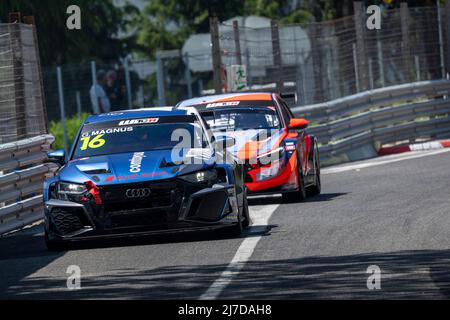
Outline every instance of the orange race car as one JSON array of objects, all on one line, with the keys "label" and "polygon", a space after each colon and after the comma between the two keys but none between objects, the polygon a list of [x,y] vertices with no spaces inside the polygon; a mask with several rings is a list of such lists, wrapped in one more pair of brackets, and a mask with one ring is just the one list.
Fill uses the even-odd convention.
[{"label": "orange race car", "polygon": [[245,164],[246,171],[245,182],[249,195],[281,193],[284,200],[293,201],[301,201],[308,195],[315,195],[321,193],[320,164],[317,139],[306,132],[309,121],[294,116],[281,95],[272,93],[234,93],[194,98],[180,102],[176,107],[196,107],[213,132],[217,140],[232,141],[232,145],[226,148]]}]

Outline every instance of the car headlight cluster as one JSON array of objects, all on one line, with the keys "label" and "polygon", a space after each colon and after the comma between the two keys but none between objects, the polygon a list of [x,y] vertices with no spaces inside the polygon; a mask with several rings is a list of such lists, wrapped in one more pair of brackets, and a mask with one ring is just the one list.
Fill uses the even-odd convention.
[{"label": "car headlight cluster", "polygon": [[256,180],[261,181],[269,179],[276,176],[281,172],[284,167],[286,162],[285,159],[285,151],[284,147],[280,147],[270,152],[257,157],[258,162],[258,166],[260,170],[256,175]]},{"label": "car headlight cluster", "polygon": [[270,165],[266,167],[261,167],[260,171],[256,174],[256,177],[257,181],[261,181],[266,180],[272,178],[276,176],[280,173],[284,166],[284,160],[282,159],[278,159],[280,160],[276,160],[272,161]]},{"label": "car headlight cluster", "polygon": [[201,171],[186,175],[180,176],[179,178],[185,181],[196,184],[198,183],[211,185],[217,182],[218,178],[218,175],[216,170],[207,170],[205,171]]},{"label": "car headlight cluster", "polygon": [[60,200],[80,202],[82,198],[86,194],[88,190],[84,184],[79,184],[62,182],[58,182],[56,185],[55,191],[56,195],[56,198]]}]

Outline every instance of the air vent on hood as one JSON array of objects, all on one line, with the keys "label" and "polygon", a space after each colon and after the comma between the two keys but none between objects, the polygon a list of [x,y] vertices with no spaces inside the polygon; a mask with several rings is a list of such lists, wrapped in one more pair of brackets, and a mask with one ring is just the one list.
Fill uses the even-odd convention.
[{"label": "air vent on hood", "polygon": [[112,172],[108,169],[92,169],[94,170],[83,171],[83,173],[90,174],[109,174]]},{"label": "air vent on hood", "polygon": [[94,174],[110,174],[111,172],[107,163],[87,163],[85,164],[81,164],[77,165],[78,170],[79,170],[84,173],[89,175]]}]

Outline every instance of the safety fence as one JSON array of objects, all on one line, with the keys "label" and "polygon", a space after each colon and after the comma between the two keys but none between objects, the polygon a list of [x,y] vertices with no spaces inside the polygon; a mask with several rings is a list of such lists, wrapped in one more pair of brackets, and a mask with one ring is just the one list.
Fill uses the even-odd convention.
[{"label": "safety fence", "polygon": [[319,137],[321,157],[325,158],[338,155],[365,145],[371,145],[375,147],[380,144],[387,144],[408,141],[412,142],[418,139],[423,139],[427,140],[450,136],[450,80],[437,80],[433,81],[422,81],[372,90],[327,102],[308,106],[298,106],[291,109],[297,115],[308,119],[313,123],[308,131]]},{"label": "safety fence", "polygon": [[53,176],[59,165],[52,163],[44,163],[47,159],[47,154],[54,139],[52,135],[41,135],[38,136],[0,145],[0,234],[4,234],[13,230],[21,228],[43,218],[43,205],[42,196],[43,182],[45,178]]},{"label": "safety fence", "polygon": [[0,23],[0,144],[27,138],[46,133],[47,131],[47,118],[39,58],[39,52],[37,41],[36,29],[33,24],[13,23]]},{"label": "safety fence", "polygon": [[409,7],[406,2],[401,2],[401,8],[391,9],[382,8],[380,29],[370,29],[366,27],[366,21],[370,15],[366,13],[364,2],[354,2],[354,15],[324,22],[297,24],[287,24],[258,17],[237,18],[232,21],[225,21],[212,28],[213,51],[215,79],[219,82],[219,73],[230,77],[231,65],[241,65],[244,69],[244,84],[240,89],[231,87],[222,79],[218,86],[230,91],[264,90],[284,92],[295,91],[299,97],[298,105],[307,105],[319,103],[378,88],[419,81],[443,79],[450,69],[450,46],[449,42],[450,22],[450,0],[445,5],[429,7]]}]

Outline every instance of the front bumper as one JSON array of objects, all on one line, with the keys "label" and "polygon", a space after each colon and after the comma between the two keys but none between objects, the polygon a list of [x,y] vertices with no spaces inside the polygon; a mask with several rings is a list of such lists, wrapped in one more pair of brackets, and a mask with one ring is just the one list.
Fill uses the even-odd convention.
[{"label": "front bumper", "polygon": [[298,190],[298,178],[297,174],[298,170],[297,165],[296,156],[294,153],[289,159],[285,166],[278,175],[262,181],[257,181],[257,172],[262,169],[257,169],[247,172],[246,180],[245,184],[248,190],[248,195],[258,195],[279,193],[290,192]]},{"label": "front bumper", "polygon": [[123,188],[131,188],[128,184],[100,187],[103,201],[103,205],[97,205],[93,202],[81,203],[51,199],[44,204],[45,224],[48,240],[75,240],[132,235],[167,233],[189,230],[204,230],[227,226],[238,223],[239,209],[234,185],[222,184],[215,185],[209,188],[202,188],[191,184],[178,181],[165,181],[156,183],[142,183],[138,185],[146,184],[152,191],[152,197],[140,200],[134,199],[124,199]]}]

